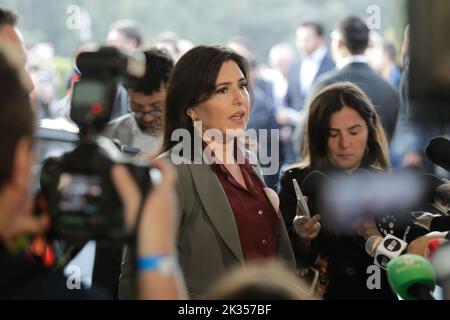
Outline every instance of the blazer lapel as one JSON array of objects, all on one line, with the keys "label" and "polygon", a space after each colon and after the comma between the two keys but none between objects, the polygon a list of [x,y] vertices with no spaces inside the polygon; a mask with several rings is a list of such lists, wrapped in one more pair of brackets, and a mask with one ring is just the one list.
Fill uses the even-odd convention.
[{"label": "blazer lapel", "polygon": [[218,178],[209,165],[205,164],[194,164],[188,166],[192,174],[193,180],[197,190],[200,199],[213,225],[231,251],[232,251],[238,260],[243,263],[244,260],[233,212],[226,195]]},{"label": "blazer lapel", "polygon": [[326,55],[325,55],[320,64],[318,71],[315,76],[314,80],[315,80],[320,76],[325,73],[333,69],[334,69],[334,64],[331,56],[330,55],[329,51],[327,51]]}]

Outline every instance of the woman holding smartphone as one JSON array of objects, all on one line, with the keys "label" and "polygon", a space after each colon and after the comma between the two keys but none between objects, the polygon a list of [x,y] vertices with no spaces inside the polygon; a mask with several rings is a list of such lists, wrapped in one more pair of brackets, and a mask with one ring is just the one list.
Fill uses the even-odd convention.
[{"label": "woman holding smartphone", "polygon": [[[336,172],[351,174],[359,169],[370,170],[389,170],[389,165],[386,138],[377,113],[367,96],[356,85],[344,82],[327,86],[311,100],[304,154],[304,160],[288,169],[281,178],[280,206],[287,228],[290,233],[298,268],[306,268],[314,264],[318,258],[326,263],[322,265],[328,275],[329,282],[324,298],[329,299],[395,299],[396,295],[391,290],[384,271],[380,271],[381,285],[379,289],[370,289],[367,283],[368,277],[367,268],[373,264],[373,258],[366,253],[364,246],[366,240],[372,235],[380,235],[372,218],[354,222],[352,234],[346,234],[330,224],[330,220],[322,219],[314,206],[310,207],[312,216],[297,215],[297,199],[293,183],[294,178],[300,186],[311,171],[319,171],[324,173],[323,178],[326,179],[326,175]],[[328,225],[323,229],[321,223]]]}]

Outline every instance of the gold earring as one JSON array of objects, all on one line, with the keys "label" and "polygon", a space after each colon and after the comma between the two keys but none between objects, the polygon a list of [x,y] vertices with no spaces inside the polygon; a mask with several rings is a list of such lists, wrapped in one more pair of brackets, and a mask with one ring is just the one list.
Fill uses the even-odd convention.
[{"label": "gold earring", "polygon": [[187,117],[188,115],[189,119],[190,117],[193,124],[198,120],[195,118],[193,113],[192,110],[189,110],[187,113]]}]

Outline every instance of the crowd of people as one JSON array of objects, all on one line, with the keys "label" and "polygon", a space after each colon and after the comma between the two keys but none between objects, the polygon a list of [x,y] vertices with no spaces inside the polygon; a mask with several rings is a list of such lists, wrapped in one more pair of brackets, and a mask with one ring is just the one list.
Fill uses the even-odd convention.
[{"label": "crowd of people", "polygon": [[[365,245],[371,237],[384,237],[375,216],[362,215],[344,232],[334,224],[329,212],[321,212],[320,197],[306,196],[311,215],[300,215],[296,184],[303,188],[310,175],[321,171],[322,175],[389,172],[404,166],[436,174],[425,156],[425,147],[431,135],[423,126],[411,120],[407,79],[408,69],[408,32],[405,32],[402,69],[398,68],[395,47],[370,30],[360,17],[349,16],[338,22],[330,36],[330,49],[324,27],[318,21],[302,21],[295,30],[297,53],[289,43],[276,43],[270,52],[270,67],[258,62],[248,42],[242,37],[234,38],[224,45],[194,45],[172,33],[164,32],[150,48],[145,48],[143,32],[135,22],[126,20],[112,24],[104,44],[132,53],[139,51],[146,56],[145,75],[133,84],[117,84],[109,122],[101,133],[120,147],[132,147],[136,157],[149,159],[150,165],[160,171],[161,179],[148,194],[142,194],[126,166],[115,164],[110,172],[111,180],[122,202],[125,227],[135,232],[133,240],[124,244],[98,240],[95,255],[84,255],[94,263],[90,282],[78,290],[69,290],[61,268],[51,268],[31,257],[27,248],[32,235],[44,236],[52,222],[48,212],[35,216],[34,196],[30,191],[34,164],[33,139],[37,119],[64,118],[69,122],[73,87],[83,76],[76,64],[68,77],[65,96],[58,100],[55,90],[56,77],[47,60],[54,54],[48,45],[31,46],[29,63],[23,38],[17,27],[17,15],[5,8],[0,8],[0,118],[1,138],[0,215],[0,298],[155,299],[397,299],[385,271],[381,271],[380,286],[374,289],[367,286],[367,270],[374,262]],[[277,172],[264,175],[258,162],[260,158],[245,133],[248,128],[258,130],[257,143],[270,151],[271,160],[278,164]],[[429,239],[449,237],[448,233],[418,236],[406,250],[424,256]],[[433,231],[433,216],[423,215],[427,231]],[[444,123],[442,132],[433,131],[433,135],[449,136],[449,123]],[[84,44],[78,53],[96,50],[96,44]],[[442,202],[440,216],[449,215],[448,202]],[[311,291],[307,277],[319,269]],[[440,178],[439,188],[449,182]],[[270,132],[267,137],[261,134],[261,129]],[[21,239],[27,243],[18,250]]]}]

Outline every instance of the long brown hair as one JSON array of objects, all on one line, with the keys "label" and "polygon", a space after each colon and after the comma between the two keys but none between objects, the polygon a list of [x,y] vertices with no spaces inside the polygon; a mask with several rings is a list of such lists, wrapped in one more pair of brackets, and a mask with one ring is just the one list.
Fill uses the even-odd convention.
[{"label": "long brown hair", "polygon": [[375,167],[381,169],[390,169],[390,164],[388,154],[388,149],[386,136],[381,124],[378,114],[369,99],[360,88],[353,84],[348,82],[340,82],[326,87],[317,94],[310,103],[307,131],[305,137],[303,155],[303,161],[299,164],[302,166],[308,166],[313,170],[325,171],[334,168],[328,158],[329,123],[332,114],[339,111],[346,106],[355,110],[363,118],[367,125],[368,129],[368,135],[367,148],[361,163],[361,167]]}]

